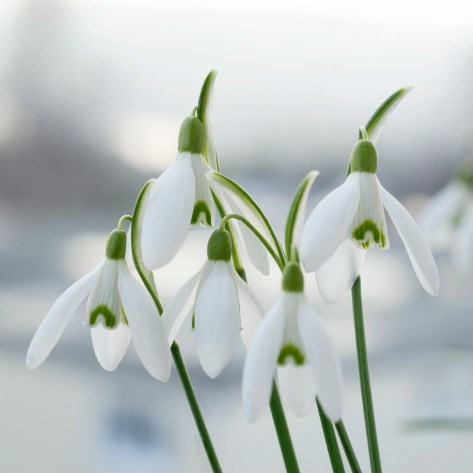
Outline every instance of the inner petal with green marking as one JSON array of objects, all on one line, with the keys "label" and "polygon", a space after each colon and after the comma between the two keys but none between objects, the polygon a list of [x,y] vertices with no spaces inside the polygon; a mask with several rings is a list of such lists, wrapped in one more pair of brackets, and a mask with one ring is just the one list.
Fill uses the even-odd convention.
[{"label": "inner petal with green marking", "polygon": [[360,201],[351,228],[349,237],[360,247],[367,250],[371,245],[376,246],[381,249],[385,249],[389,248],[389,242],[387,232],[383,205],[381,199],[376,175],[372,173],[368,173],[360,172]]},{"label": "inner petal with green marking", "polygon": [[287,343],[282,346],[279,354],[277,362],[280,365],[285,365],[291,358],[295,365],[299,366],[304,364],[305,356],[301,349],[297,346],[291,343]]},{"label": "inner petal with green marking", "polygon": [[214,218],[214,214],[215,208],[209,184],[207,180],[206,173],[211,170],[205,161],[203,156],[198,154],[192,154],[191,156],[193,169],[195,178],[195,202],[191,220],[191,225],[212,226]]},{"label": "inner petal with green marking", "polygon": [[92,311],[89,316],[89,325],[92,327],[97,326],[100,322],[105,328],[112,329],[116,328],[119,324],[119,320],[117,316],[113,313],[111,309],[104,304],[101,304]]}]

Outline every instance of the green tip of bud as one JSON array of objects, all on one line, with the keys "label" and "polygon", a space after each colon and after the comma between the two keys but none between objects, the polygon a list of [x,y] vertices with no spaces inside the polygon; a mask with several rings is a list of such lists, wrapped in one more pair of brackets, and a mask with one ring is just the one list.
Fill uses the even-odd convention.
[{"label": "green tip of bud", "polygon": [[109,259],[117,260],[125,258],[126,250],[126,238],[127,236],[125,231],[116,229],[117,230],[112,231],[108,239],[106,249],[106,257]]},{"label": "green tip of bud", "polygon": [[368,139],[362,139],[358,141],[353,149],[350,159],[349,168],[350,172],[358,172],[377,173],[377,153],[374,144]]},{"label": "green tip of bud", "polygon": [[195,117],[187,117],[183,122],[180,129],[178,143],[178,148],[179,152],[188,152],[202,155],[204,143],[204,129],[201,121]]},{"label": "green tip of bud", "polygon": [[230,261],[231,257],[232,248],[232,244],[229,232],[225,230],[216,229],[212,234],[209,240],[207,249],[208,259],[213,261],[217,261],[221,260],[226,261]]},{"label": "green tip of bud", "polygon": [[284,269],[282,287],[284,292],[303,292],[304,286],[304,281],[302,272],[299,264],[294,262],[289,262]]}]

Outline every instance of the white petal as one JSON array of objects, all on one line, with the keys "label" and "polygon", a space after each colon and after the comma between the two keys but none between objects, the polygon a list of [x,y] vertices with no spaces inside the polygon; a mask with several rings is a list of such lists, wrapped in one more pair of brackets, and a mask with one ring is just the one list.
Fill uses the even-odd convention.
[{"label": "white petal", "polygon": [[285,323],[284,310],[284,301],[281,295],[263,320],[258,329],[248,350],[243,370],[242,387],[242,400],[244,412],[248,420],[251,422],[257,419],[263,412],[269,401],[272,387],[272,381],[283,338],[284,327]]},{"label": "white petal", "polygon": [[277,371],[278,383],[283,400],[289,405],[296,415],[303,416],[308,412],[315,400],[316,393],[316,389],[312,367],[307,364],[298,366],[291,362],[283,366],[279,366]]},{"label": "white petal", "polygon": [[328,303],[333,303],[337,301],[350,290],[361,269],[366,252],[366,250],[356,247],[352,241],[347,239],[343,242],[330,259],[319,268],[315,273],[318,286],[322,297]]},{"label": "white petal", "polygon": [[465,212],[461,220],[461,222],[453,240],[454,241],[450,241],[450,246],[453,247],[453,261],[455,268],[460,274],[465,275],[470,272],[473,266],[473,206],[471,205]]},{"label": "white petal", "polygon": [[233,352],[240,333],[240,323],[239,304],[237,290],[232,277],[228,270],[227,263],[223,261],[216,261],[214,265],[212,271],[198,290],[195,307],[195,329],[197,344],[197,351],[202,367],[208,376],[214,378],[219,375],[228,362]]},{"label": "white petal", "polygon": [[421,284],[430,295],[437,295],[439,291],[439,276],[436,264],[426,239],[412,217],[399,201],[397,200],[379,184],[384,205],[399,233],[403,241],[415,272]]},{"label": "white petal", "polygon": [[345,183],[334,190],[316,206],[305,225],[301,239],[300,254],[302,263],[307,271],[314,271],[321,267],[333,254],[343,241],[347,239],[350,227],[360,199],[359,173],[355,172],[349,175]]},{"label": "white petal", "polygon": [[195,297],[199,281],[200,281],[202,270],[201,270],[188,280],[171,299],[165,307],[161,319],[166,329],[168,336],[168,340],[170,345],[173,343],[182,324],[193,307],[195,302]]},{"label": "white petal", "polygon": [[336,422],[341,419],[343,408],[343,386],[341,365],[336,353],[334,346],[328,334],[315,312],[308,304],[306,300],[302,300],[299,307],[298,322],[301,337],[303,342],[304,350],[308,358],[314,374],[317,391],[317,395],[321,403],[325,413],[332,421]]},{"label": "white petal", "polygon": [[113,371],[119,365],[125,354],[131,339],[130,331],[127,325],[121,322],[116,329],[106,329],[101,325],[91,328],[92,341],[95,354],[101,366],[108,371]]},{"label": "white petal", "polygon": [[250,345],[255,333],[261,322],[263,317],[264,311],[258,299],[249,286],[236,272],[231,263],[227,263],[229,266],[229,270],[235,282],[237,288],[240,307],[241,331],[241,337],[247,348]]},{"label": "white petal", "polygon": [[456,181],[452,181],[436,194],[432,196],[419,214],[418,218],[419,226],[428,238],[438,230],[442,226],[451,224],[457,214],[459,214],[468,198],[468,192],[465,185]]},{"label": "white petal", "polygon": [[149,268],[154,269],[164,266],[173,258],[184,242],[189,229],[194,204],[195,180],[190,153],[183,153],[178,155],[173,165],[160,176],[153,185],[148,203],[143,217],[141,245],[144,263]]},{"label": "white petal", "polygon": [[154,377],[164,382],[169,379],[171,367],[171,356],[166,331],[157,310],[151,297],[144,287],[133,277],[123,259],[119,264],[118,287],[124,311],[128,321],[134,346],[138,355],[148,372]]},{"label": "white petal", "polygon": [[26,366],[29,370],[34,369],[40,365],[47,357],[56,344],[64,330],[68,322],[80,304],[91,290],[95,282],[97,275],[103,265],[101,263],[98,267],[78,280],[63,293],[58,298],[48,312],[36,332],[29,347],[26,359]]}]

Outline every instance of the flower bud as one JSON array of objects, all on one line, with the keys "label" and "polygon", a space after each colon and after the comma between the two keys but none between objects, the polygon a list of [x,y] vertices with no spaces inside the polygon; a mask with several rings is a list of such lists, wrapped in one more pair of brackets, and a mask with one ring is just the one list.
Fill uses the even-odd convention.
[{"label": "flower bud", "polygon": [[221,260],[226,261],[230,261],[231,257],[232,248],[232,244],[229,232],[225,230],[218,229],[214,231],[209,239],[207,249],[208,259],[213,261],[217,261]]},{"label": "flower bud", "polygon": [[179,152],[188,152],[196,154],[202,154],[204,142],[204,129],[200,120],[195,117],[187,117],[183,122],[180,129],[178,141],[178,148]]},{"label": "flower bud", "polygon": [[108,239],[106,249],[106,257],[109,259],[117,260],[125,258],[126,250],[126,232],[123,230],[114,229],[111,233]]},{"label": "flower bud", "polygon": [[368,139],[360,139],[355,145],[351,154],[350,161],[350,172],[363,172],[375,174],[377,170],[377,153],[374,144]]},{"label": "flower bud", "polygon": [[299,264],[294,262],[289,262],[284,269],[282,285],[283,291],[288,292],[296,292],[298,293],[303,292],[304,286],[304,281],[302,272]]}]

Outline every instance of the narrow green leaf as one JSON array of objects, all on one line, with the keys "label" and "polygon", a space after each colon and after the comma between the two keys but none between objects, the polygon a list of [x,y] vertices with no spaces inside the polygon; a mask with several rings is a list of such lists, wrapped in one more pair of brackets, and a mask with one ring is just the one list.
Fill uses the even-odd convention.
[{"label": "narrow green leaf", "polygon": [[220,168],[217,153],[214,125],[213,108],[213,97],[215,81],[218,71],[212,70],[207,76],[202,87],[198,102],[197,115],[204,127],[204,148],[203,152],[206,159],[211,168],[220,172]]},{"label": "narrow green leaf", "polygon": [[411,89],[411,87],[405,87],[400,89],[387,98],[378,108],[373,114],[366,124],[365,127],[371,141],[375,142],[379,134],[382,127],[389,116]]},{"label": "narrow green leaf", "polygon": [[298,187],[293,198],[287,219],[285,233],[285,241],[286,253],[290,259],[293,243],[296,247],[301,234],[305,216],[306,205],[311,188],[316,178],[320,173],[317,171],[310,171],[307,175],[301,182]]}]

